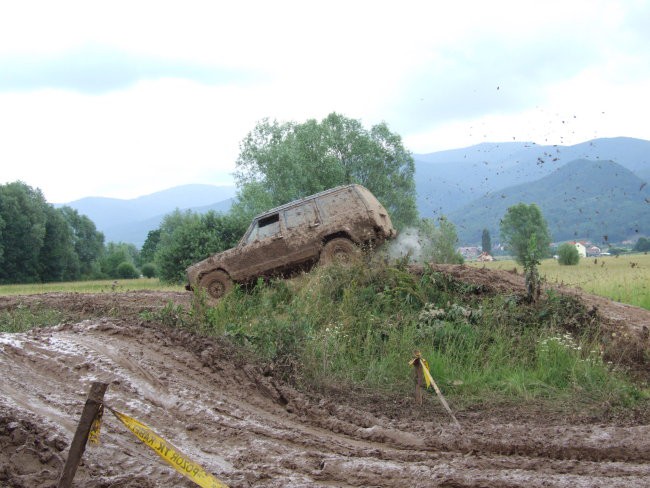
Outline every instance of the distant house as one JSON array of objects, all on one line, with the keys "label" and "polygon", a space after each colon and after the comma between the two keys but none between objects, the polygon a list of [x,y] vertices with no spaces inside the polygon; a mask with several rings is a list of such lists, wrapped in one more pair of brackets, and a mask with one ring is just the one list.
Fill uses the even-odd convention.
[{"label": "distant house", "polygon": [[464,259],[469,260],[474,260],[478,258],[481,253],[481,248],[476,246],[471,246],[469,247],[459,247],[457,251],[462,255]]},{"label": "distant house", "polygon": [[602,252],[601,248],[598,247],[594,245],[593,245],[586,247],[586,255],[592,257],[600,256]]},{"label": "distant house", "polygon": [[478,256],[477,261],[482,262],[491,262],[495,260],[492,256],[485,252],[483,252]]},{"label": "distant house", "polygon": [[587,252],[586,248],[584,244],[580,242],[571,242],[576,248],[577,249],[580,256],[580,257],[585,258],[587,257]]}]

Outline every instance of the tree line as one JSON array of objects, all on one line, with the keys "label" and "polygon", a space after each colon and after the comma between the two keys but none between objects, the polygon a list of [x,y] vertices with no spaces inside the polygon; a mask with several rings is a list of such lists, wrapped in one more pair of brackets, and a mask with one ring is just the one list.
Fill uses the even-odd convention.
[{"label": "tree line", "polygon": [[[463,259],[456,249],[458,241],[455,226],[443,216],[434,219],[418,217],[415,200],[414,163],[411,153],[404,148],[400,136],[390,131],[384,122],[365,129],[361,122],[333,112],[321,121],[309,120],[303,123],[262,120],[242,141],[236,165],[237,199],[228,213],[208,212],[204,214],[177,210],[165,216],[160,227],[150,232],[142,248],[138,250],[133,244],[104,242],[104,237],[91,220],[69,207],[55,208],[46,202],[41,192],[19,181],[0,186],[0,283],[20,283],[110,278],[158,277],[164,282],[183,283],[187,267],[213,254],[235,246],[254,216],[273,207],[335,186],[356,183],[366,186],[388,209],[396,229],[416,228],[423,240],[424,259],[444,263],[462,263]],[[532,275],[550,240],[547,227],[537,207],[514,206],[503,219],[501,233],[510,244],[518,259]],[[491,248],[489,233],[483,234],[483,250]]]},{"label": "tree line", "polygon": [[54,282],[114,278],[133,278],[147,272],[146,266],[140,259],[140,254],[135,245],[123,243],[104,243],[104,235],[98,231],[92,220],[68,206],[57,208],[47,202],[39,189],[35,189],[20,181],[0,185],[0,284]]}]

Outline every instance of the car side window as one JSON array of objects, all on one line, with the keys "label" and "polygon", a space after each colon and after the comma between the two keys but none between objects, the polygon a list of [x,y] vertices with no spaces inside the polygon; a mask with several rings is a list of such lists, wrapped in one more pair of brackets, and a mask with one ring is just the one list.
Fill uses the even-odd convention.
[{"label": "car side window", "polygon": [[285,222],[287,229],[291,229],[302,226],[307,226],[316,223],[316,217],[315,210],[312,203],[308,203],[306,204],[300,205],[286,210],[284,214]]},{"label": "car side window", "polygon": [[277,213],[272,215],[265,217],[259,220],[258,224],[257,235],[257,239],[262,239],[276,235],[280,233],[280,229],[279,214]]}]

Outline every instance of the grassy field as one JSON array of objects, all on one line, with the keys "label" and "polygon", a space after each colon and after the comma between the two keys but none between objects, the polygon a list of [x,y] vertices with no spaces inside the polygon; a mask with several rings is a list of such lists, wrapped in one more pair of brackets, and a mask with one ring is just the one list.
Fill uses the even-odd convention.
[{"label": "grassy field", "polygon": [[55,292],[76,292],[83,293],[122,292],[140,290],[179,291],[184,291],[183,286],[170,285],[161,283],[158,279],[140,278],[141,279],[83,281],[59,283],[35,284],[0,285],[0,295],[22,295]]},{"label": "grassy field", "polygon": [[[582,258],[577,266],[561,266],[555,259],[548,259],[543,261],[540,267],[540,274],[550,283],[562,283],[580,288],[587,292],[610,298],[614,300],[650,309],[650,254],[632,254],[618,257],[610,256],[595,258]],[[488,263],[468,263],[475,266],[496,269],[512,270],[516,266],[521,273],[522,267],[511,260],[505,260]]]}]

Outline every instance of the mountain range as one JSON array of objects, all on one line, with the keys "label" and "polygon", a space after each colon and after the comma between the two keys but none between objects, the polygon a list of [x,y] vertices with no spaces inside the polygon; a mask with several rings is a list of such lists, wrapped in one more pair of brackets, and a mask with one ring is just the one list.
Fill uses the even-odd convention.
[{"label": "mountain range", "polygon": [[[598,242],[607,234],[609,241],[618,241],[640,235],[650,235],[650,196],[645,182],[650,180],[650,141],[621,137],[596,139],[572,146],[548,145],[521,142],[485,143],[465,148],[425,154],[414,154],[417,203],[421,216],[432,218],[445,215],[456,225],[460,241],[465,244],[480,243],[482,228],[488,228],[493,236],[498,236],[498,223],[508,206],[521,202],[538,204],[547,220],[555,240],[589,238]],[[236,187],[197,184],[180,186],[130,200],[95,197],[87,197],[67,204],[92,219],[108,241],[132,243],[139,247],[143,244],[149,231],[158,228],[164,215],[176,209],[204,212],[209,210],[228,211],[236,194]]]},{"label": "mountain range", "polygon": [[134,244],[139,248],[144,243],[149,231],[157,229],[160,225],[164,216],[176,209],[203,212],[211,210],[226,212],[228,211],[236,194],[236,188],[232,186],[219,186],[204,184],[190,184],[175,187],[148,195],[143,196],[132,199],[122,199],[99,197],[87,197],[64,204],[56,204],[57,207],[66,205],[75,209],[80,213],[89,217],[95,224],[98,230],[104,233],[106,242],[125,242]]},{"label": "mountain range", "polygon": [[586,239],[599,244],[621,241],[650,232],[650,187],[639,177],[621,165],[612,161],[593,161],[580,159],[571,161],[548,175],[533,182],[516,185],[493,192],[449,213],[448,217],[456,226],[460,242],[474,243],[480,242],[483,228],[487,228],[492,236],[498,236],[499,222],[507,208],[520,202],[537,204],[548,223],[551,235],[555,241]]},{"label": "mountain range", "polygon": [[426,154],[415,154],[417,202],[421,215],[427,217],[450,213],[486,195],[511,186],[532,182],[550,174],[573,160],[584,159],[595,161],[611,160],[631,171],[644,181],[650,181],[650,141],[620,137],[596,139],[572,146],[544,145],[523,142],[485,143],[465,148]]}]

